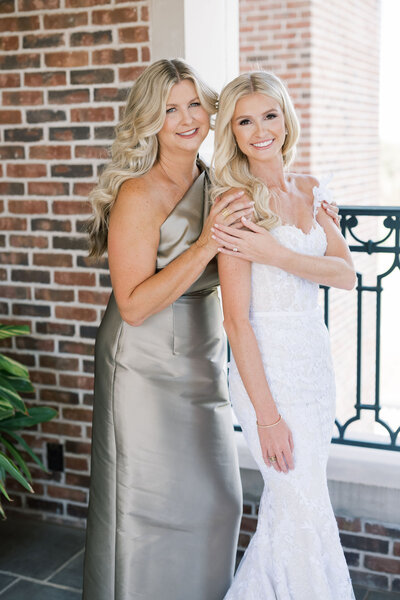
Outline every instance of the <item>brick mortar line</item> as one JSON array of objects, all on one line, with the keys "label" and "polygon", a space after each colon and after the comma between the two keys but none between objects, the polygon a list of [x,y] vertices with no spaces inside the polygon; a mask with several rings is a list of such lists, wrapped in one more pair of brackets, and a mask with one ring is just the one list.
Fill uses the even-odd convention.
[{"label": "brick mortar line", "polygon": [[[30,48],[22,47],[12,50],[0,50],[0,56],[6,56],[15,55],[22,56],[34,54],[38,54],[41,56],[46,56],[46,54],[52,54],[64,52],[87,52],[89,59],[96,50],[125,50],[134,49],[141,50],[149,47],[149,41],[131,42],[117,42],[113,41],[106,45],[102,44],[80,45],[74,46],[63,44],[55,46],[48,46],[39,48],[35,47]],[[31,67],[28,69],[2,69],[2,72],[13,71],[21,72],[23,74],[30,69],[35,72],[43,68],[54,69],[57,67],[47,67],[42,65],[39,67]],[[99,68],[103,68],[107,65],[100,65],[89,62],[88,66],[92,65]],[[39,30],[42,34],[53,33],[53,30],[46,30]],[[148,62],[138,59],[138,60],[134,61],[136,65]],[[81,67],[58,67],[63,70],[79,68]],[[119,67],[129,63],[117,63]],[[92,33],[85,30],[78,33]],[[31,32],[26,32],[22,35],[31,35]],[[142,24],[138,24],[137,27],[146,27]],[[66,30],[59,30],[59,33],[65,33]],[[99,30],[96,27],[93,32],[94,34]],[[10,32],[10,38],[13,34]]]},{"label": "brick mortar line", "polygon": [[[95,11],[100,12],[117,10],[121,7],[126,8],[132,7],[132,0],[125,0],[116,4],[111,2],[108,4],[102,4],[84,7],[75,7],[77,8],[61,6],[53,9],[47,9],[19,10],[17,5],[17,10],[9,13],[3,13],[3,18],[9,17],[20,16],[26,17],[33,16],[53,16],[61,14],[90,14]],[[138,7],[140,8],[148,6],[148,0],[140,0],[135,3],[134,8]],[[44,14],[43,10],[49,11]],[[151,21],[147,21],[148,24]]]}]

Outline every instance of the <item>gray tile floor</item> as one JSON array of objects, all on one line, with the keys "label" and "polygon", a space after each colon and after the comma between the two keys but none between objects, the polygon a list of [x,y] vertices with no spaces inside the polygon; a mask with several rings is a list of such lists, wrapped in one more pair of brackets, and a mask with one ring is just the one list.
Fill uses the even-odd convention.
[{"label": "gray tile floor", "polygon": [[[85,535],[83,530],[61,525],[33,520],[14,515],[4,521],[0,521],[0,600],[81,600],[81,595],[84,540]],[[372,591],[356,586],[355,595],[357,600],[400,600],[400,594],[396,593]]]},{"label": "gray tile floor", "polygon": [[84,541],[84,530],[14,516],[10,516],[7,520],[0,523],[0,600],[11,600],[80,600],[81,596]]}]

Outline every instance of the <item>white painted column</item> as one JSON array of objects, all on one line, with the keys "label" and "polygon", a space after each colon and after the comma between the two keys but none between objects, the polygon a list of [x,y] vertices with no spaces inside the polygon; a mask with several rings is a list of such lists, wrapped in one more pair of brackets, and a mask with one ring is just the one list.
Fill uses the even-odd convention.
[{"label": "white painted column", "polygon": [[[201,77],[213,88],[219,92],[226,83],[239,74],[239,0],[151,0],[151,55],[152,59],[181,57],[194,67]],[[201,152],[206,161],[211,159],[213,141],[211,133],[202,145]]]}]

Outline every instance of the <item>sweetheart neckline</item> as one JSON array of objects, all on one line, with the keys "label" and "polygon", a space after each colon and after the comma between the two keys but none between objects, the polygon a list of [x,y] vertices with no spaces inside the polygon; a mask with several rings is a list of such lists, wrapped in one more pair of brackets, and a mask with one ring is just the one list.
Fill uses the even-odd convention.
[{"label": "sweetheart neckline", "polygon": [[271,232],[277,229],[282,228],[289,227],[294,229],[300,232],[305,236],[310,236],[313,232],[318,230],[318,228],[323,231],[324,234],[325,232],[322,226],[316,221],[315,221],[312,226],[310,230],[306,232],[301,228],[293,224],[281,224],[274,227],[270,230]]}]

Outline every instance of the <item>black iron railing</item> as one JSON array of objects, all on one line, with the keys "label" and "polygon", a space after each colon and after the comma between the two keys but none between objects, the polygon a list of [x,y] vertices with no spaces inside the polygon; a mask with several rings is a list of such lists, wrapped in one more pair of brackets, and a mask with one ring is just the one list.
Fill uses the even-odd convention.
[{"label": "black iron railing", "polygon": [[[400,427],[393,429],[390,424],[380,418],[381,405],[380,388],[381,364],[381,323],[382,295],[383,291],[382,280],[391,274],[396,268],[400,269],[400,207],[375,207],[346,206],[340,208],[342,233],[349,243],[350,250],[354,253],[367,253],[368,255],[386,253],[392,259],[385,271],[376,275],[374,285],[365,285],[363,273],[357,273],[357,362],[355,414],[342,424],[336,418],[336,425],[338,429],[338,436],[333,438],[333,443],[377,448],[400,451]],[[362,355],[363,351],[362,328],[362,301],[366,293],[376,293],[375,346],[375,378],[374,401],[370,403],[363,402],[361,383],[362,379]],[[356,421],[361,419],[363,411],[373,411],[375,422],[380,424],[387,432],[389,437],[389,442],[379,442],[372,439],[365,440],[345,438],[347,428]],[[364,239],[355,231],[359,224],[359,217],[383,217],[383,235],[377,240]],[[325,289],[325,320],[329,327],[329,289]],[[400,366],[400,349],[399,351],[399,368]]]},{"label": "black iron railing", "polygon": [[[358,272],[356,289],[357,299],[357,336],[356,345],[357,349],[356,400],[354,405],[355,413],[342,424],[337,418],[335,422],[338,430],[338,435],[332,439],[332,443],[400,451],[400,427],[394,429],[380,417],[381,406],[380,387],[381,363],[380,359],[381,343],[381,315],[383,286],[381,281],[400,266],[400,207],[354,206],[342,206],[339,211],[342,216],[341,227],[343,235],[347,239],[351,251],[355,253],[367,253],[368,255],[385,253],[394,259],[385,271],[376,275],[376,283],[372,285],[365,285],[363,274]],[[374,401],[370,403],[363,401],[362,392],[362,359],[363,347],[362,320],[363,316],[362,307],[362,300],[366,293],[376,293],[375,354],[375,378]],[[378,423],[388,432],[389,442],[376,441],[372,436],[367,439],[359,439],[346,436],[346,431],[353,422],[361,420],[363,411],[374,411],[374,421]],[[355,231],[359,224],[359,217],[375,218],[377,225],[379,217],[384,217],[383,224],[384,232],[380,240],[364,239]],[[330,287],[322,286],[324,293],[324,315],[326,324],[329,328],[330,294]],[[400,340],[399,342],[399,373],[400,371]],[[236,425],[234,429],[240,431],[240,426]],[[399,411],[400,409],[400,393],[399,395]],[[400,297],[399,299],[399,314],[400,312]]]}]

